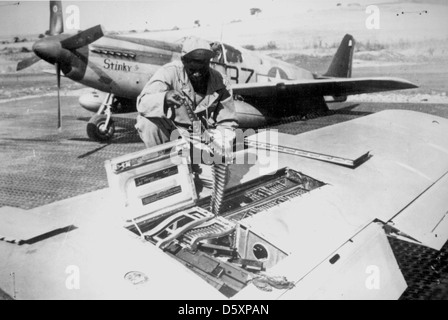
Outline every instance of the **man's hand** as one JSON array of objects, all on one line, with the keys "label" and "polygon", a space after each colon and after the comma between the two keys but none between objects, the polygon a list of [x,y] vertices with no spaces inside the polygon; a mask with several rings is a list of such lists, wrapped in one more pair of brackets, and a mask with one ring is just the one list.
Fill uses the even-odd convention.
[{"label": "man's hand", "polygon": [[165,106],[167,109],[170,108],[179,108],[185,101],[185,99],[181,93],[177,91],[173,90],[169,91],[168,91],[165,96]]}]

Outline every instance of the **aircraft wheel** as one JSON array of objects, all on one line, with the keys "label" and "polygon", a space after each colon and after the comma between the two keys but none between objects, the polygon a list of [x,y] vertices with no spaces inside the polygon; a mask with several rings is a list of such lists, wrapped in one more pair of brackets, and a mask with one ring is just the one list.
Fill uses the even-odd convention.
[{"label": "aircraft wheel", "polygon": [[109,141],[114,136],[115,130],[115,124],[111,119],[108,127],[105,126],[107,117],[104,115],[94,115],[90,120],[87,125],[87,134],[90,139],[101,142]]}]

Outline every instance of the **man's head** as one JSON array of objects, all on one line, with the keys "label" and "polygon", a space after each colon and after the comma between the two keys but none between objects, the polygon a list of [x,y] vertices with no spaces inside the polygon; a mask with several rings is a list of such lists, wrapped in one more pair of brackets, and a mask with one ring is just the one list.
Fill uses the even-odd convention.
[{"label": "man's head", "polygon": [[215,55],[211,49],[210,44],[206,41],[202,39],[192,37],[186,39],[183,44],[181,58],[188,76],[192,82],[199,82],[208,80],[210,59]]}]

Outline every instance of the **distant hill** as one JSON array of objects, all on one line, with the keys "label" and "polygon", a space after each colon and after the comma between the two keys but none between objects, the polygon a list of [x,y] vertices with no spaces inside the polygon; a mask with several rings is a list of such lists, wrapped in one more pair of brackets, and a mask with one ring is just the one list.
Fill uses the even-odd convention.
[{"label": "distant hill", "polygon": [[417,3],[426,4],[433,4],[444,5],[448,6],[448,1],[446,0],[409,0],[404,2],[408,2]]}]

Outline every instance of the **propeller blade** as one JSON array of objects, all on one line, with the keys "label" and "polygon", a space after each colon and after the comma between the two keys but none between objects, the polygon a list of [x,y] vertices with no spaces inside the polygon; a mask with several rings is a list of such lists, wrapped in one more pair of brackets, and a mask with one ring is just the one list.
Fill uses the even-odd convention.
[{"label": "propeller blade", "polygon": [[18,63],[16,71],[20,71],[24,69],[27,68],[41,60],[42,59],[38,57],[34,55],[34,56],[31,57],[23,60]]},{"label": "propeller blade", "polygon": [[60,129],[62,128],[62,124],[61,105],[60,93],[61,77],[61,68],[59,63],[55,63],[57,78],[57,87],[58,105],[58,129]]},{"label": "propeller blade", "polygon": [[61,41],[62,48],[69,50],[74,50],[83,47],[92,43],[104,36],[104,32],[101,24],[81,32],[65,40]]}]

